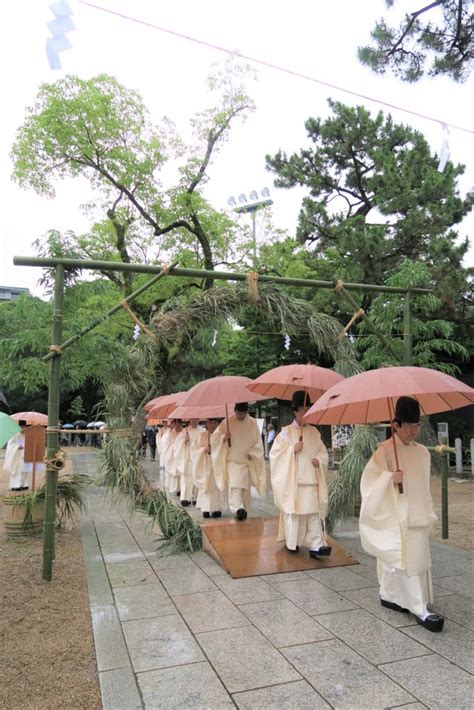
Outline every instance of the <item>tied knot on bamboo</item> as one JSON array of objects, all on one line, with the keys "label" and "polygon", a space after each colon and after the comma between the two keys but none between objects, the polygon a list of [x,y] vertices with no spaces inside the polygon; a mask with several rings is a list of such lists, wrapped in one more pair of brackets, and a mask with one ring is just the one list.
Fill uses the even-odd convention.
[{"label": "tied knot on bamboo", "polygon": [[344,283],[341,279],[337,279],[334,287],[336,292],[339,293],[344,287]]},{"label": "tied knot on bamboo", "polygon": [[169,264],[165,263],[162,263],[160,267],[162,271],[165,275],[168,275],[170,269]]},{"label": "tied knot on bamboo", "polygon": [[259,294],[258,289],[258,272],[248,272],[247,277],[248,299],[250,303],[254,304],[258,303]]},{"label": "tied knot on bamboo", "polygon": [[444,455],[444,446],[442,445],[436,445],[434,449],[435,453],[441,456]]},{"label": "tied knot on bamboo", "polygon": [[53,344],[49,346],[49,351],[55,354],[56,355],[61,355],[62,353],[62,349],[59,345],[55,344]]}]

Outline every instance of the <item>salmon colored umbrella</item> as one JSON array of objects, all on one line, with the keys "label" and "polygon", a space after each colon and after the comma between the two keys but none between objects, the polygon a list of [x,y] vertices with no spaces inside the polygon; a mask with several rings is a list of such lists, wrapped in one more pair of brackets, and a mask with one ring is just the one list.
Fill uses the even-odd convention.
[{"label": "salmon colored umbrella", "polygon": [[257,377],[249,387],[253,391],[272,398],[290,400],[295,392],[304,390],[308,394],[308,398],[314,402],[325,392],[333,386],[344,379],[342,376],[330,369],[310,364],[292,364],[274,368]]},{"label": "salmon colored umbrella", "polygon": [[224,418],[226,415],[225,405],[210,405],[208,406],[200,406],[196,407],[182,406],[177,407],[173,412],[173,417],[179,419],[186,420],[197,419],[202,420],[216,418]]},{"label": "salmon colored umbrella", "polygon": [[474,389],[447,374],[432,369],[417,367],[404,366],[383,368],[365,372],[346,379],[332,387],[312,406],[305,416],[306,422],[314,424],[361,424],[377,422],[392,421],[397,399],[401,396],[411,396],[419,402],[421,413],[426,415],[464,407],[474,402]]},{"label": "salmon colored umbrella", "polygon": [[25,412],[21,412],[10,415],[16,422],[22,421],[26,421],[27,425],[32,425],[47,426],[48,422],[48,416],[44,414],[33,411],[29,411]]},{"label": "salmon colored umbrella", "polygon": [[[331,388],[309,409],[305,416],[306,422],[316,424],[362,424],[387,421],[392,422],[394,414],[396,402],[400,396],[411,396],[417,400],[422,414],[426,415],[464,407],[474,402],[474,389],[452,377],[442,372],[426,368],[406,366],[383,368],[365,372],[349,378]],[[395,437],[392,436],[397,469],[399,468]],[[403,492],[401,484],[398,491]]]},{"label": "salmon colored umbrella", "polygon": [[188,393],[184,392],[180,392],[162,396],[158,398],[160,401],[151,408],[148,412],[149,417],[156,419],[166,418],[171,415],[173,411],[181,402],[182,397]]},{"label": "salmon colored umbrella", "polygon": [[148,412],[158,405],[163,398],[164,397],[168,395],[162,395],[160,396],[155,398],[151,400],[147,403],[143,407],[146,412]]},{"label": "salmon colored umbrella", "polygon": [[180,402],[180,406],[185,407],[196,407],[216,405],[225,405],[225,413],[228,426],[228,417],[227,406],[241,402],[245,402],[263,400],[269,397],[250,391],[249,386],[252,382],[250,378],[239,376],[218,376],[203,381],[193,386],[187,393]]}]

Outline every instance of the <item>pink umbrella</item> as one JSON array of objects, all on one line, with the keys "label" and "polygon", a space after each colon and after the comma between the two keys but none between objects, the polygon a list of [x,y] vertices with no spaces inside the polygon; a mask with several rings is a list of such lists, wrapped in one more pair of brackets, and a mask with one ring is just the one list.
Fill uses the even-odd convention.
[{"label": "pink umbrella", "polygon": [[198,419],[202,420],[216,418],[224,418],[226,415],[226,409],[225,405],[210,405],[208,406],[202,406],[194,407],[178,406],[173,412],[173,418],[177,418],[183,420]]},{"label": "pink umbrella", "polygon": [[295,392],[304,390],[313,402],[320,398],[323,393],[339,382],[343,381],[344,377],[330,369],[310,364],[292,364],[274,368],[257,377],[249,387],[253,391],[272,398],[290,400]]},{"label": "pink umbrella", "polygon": [[160,401],[151,408],[148,412],[148,416],[154,419],[161,419],[169,417],[180,403],[183,396],[187,394],[186,392],[179,392],[157,398]]},{"label": "pink umbrella", "polygon": [[[426,415],[455,409],[470,405],[474,402],[474,389],[443,372],[421,367],[402,366],[383,368],[362,373],[346,379],[332,387],[306,412],[305,419],[308,423],[319,424],[363,424],[393,420],[396,402],[400,396],[411,396],[418,401],[422,414]],[[392,436],[397,468],[399,467],[395,438]]]},{"label": "pink umbrella", "polygon": [[44,414],[33,411],[27,411],[16,413],[11,415],[12,419],[18,422],[21,421],[26,421],[27,425],[32,425],[47,426],[48,422],[48,416]]},{"label": "pink umbrella", "polygon": [[235,404],[239,402],[257,401],[269,398],[251,391],[248,386],[253,382],[250,378],[239,376],[220,376],[208,379],[196,384],[190,389],[178,404],[183,407],[193,407],[225,405],[226,419],[228,423],[227,405]]}]

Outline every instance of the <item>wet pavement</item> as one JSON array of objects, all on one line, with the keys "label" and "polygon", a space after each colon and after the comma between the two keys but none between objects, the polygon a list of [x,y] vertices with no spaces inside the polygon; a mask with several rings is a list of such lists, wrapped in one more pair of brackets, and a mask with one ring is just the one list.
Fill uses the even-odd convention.
[{"label": "wet pavement", "polygon": [[[355,566],[233,579],[203,551],[172,556],[157,552],[158,530],[151,529],[145,515],[130,511],[126,500],[111,503],[98,488],[90,488],[81,525],[102,702],[106,710],[145,708],[241,708],[274,709],[338,708],[375,710],[396,707],[461,710],[473,708],[473,556],[465,550],[432,542],[434,597],[433,610],[446,616],[444,631],[434,635],[416,623],[414,617],[380,607],[375,560],[362,552],[355,519],[333,536],[361,563]],[[74,471],[94,474],[97,458],[96,453],[72,453]],[[277,514],[270,497],[264,501],[257,497],[252,499],[253,517]],[[158,464],[146,461],[147,472],[157,481]],[[188,509],[195,520],[201,520],[200,511]]]}]

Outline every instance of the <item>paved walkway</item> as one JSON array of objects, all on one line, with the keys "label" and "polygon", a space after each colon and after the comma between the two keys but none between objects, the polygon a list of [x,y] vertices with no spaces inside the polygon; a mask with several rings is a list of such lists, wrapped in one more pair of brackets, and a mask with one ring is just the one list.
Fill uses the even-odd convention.
[{"label": "paved walkway", "polygon": [[[125,501],[111,505],[98,489],[91,489],[81,523],[103,708],[109,710],[144,708],[194,708],[219,710],[228,707],[286,710],[337,708],[373,710],[396,707],[460,710],[473,708],[473,558],[468,552],[433,542],[432,547],[435,602],[432,608],[446,617],[444,633],[432,634],[414,622],[414,618],[380,607],[374,560],[362,551],[356,529],[338,533],[335,537],[361,564],[356,566],[273,575],[233,580],[204,552],[166,557],[156,551],[157,532],[149,529],[145,516],[128,511]],[[96,454],[72,455],[75,471],[94,472]],[[254,516],[275,514],[271,501],[255,500]],[[199,520],[199,511],[191,512]]]}]

